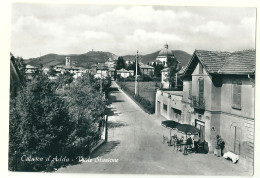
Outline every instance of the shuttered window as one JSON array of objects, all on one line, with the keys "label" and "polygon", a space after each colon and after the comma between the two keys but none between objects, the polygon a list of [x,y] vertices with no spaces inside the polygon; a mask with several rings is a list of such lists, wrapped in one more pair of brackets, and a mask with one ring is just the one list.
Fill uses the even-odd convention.
[{"label": "shuttered window", "polygon": [[241,109],[241,87],[242,83],[240,82],[234,82],[232,88],[232,98],[233,102],[232,107],[236,109]]}]

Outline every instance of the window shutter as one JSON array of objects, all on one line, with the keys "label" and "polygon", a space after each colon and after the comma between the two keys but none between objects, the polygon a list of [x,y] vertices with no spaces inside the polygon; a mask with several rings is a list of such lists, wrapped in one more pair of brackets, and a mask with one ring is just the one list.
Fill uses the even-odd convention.
[{"label": "window shutter", "polygon": [[241,109],[241,83],[237,82],[233,84],[233,91],[232,89],[233,95],[233,107],[237,109]]},{"label": "window shutter", "polygon": [[203,78],[200,78],[199,81],[199,101],[203,101],[204,95],[204,82]]},{"label": "window shutter", "polygon": [[241,84],[238,84],[237,87],[237,106],[240,110],[241,108]]}]

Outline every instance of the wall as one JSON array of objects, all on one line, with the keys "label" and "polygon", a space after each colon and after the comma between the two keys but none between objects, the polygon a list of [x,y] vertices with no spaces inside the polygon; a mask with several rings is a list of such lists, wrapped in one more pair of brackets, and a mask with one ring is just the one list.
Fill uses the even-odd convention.
[{"label": "wall", "polygon": [[[228,76],[224,78],[223,79],[223,85],[221,89],[221,111],[227,113],[250,118],[254,118],[254,88],[252,85],[252,84],[249,79],[245,75],[244,77],[240,76],[234,77],[236,76]],[[242,81],[241,92],[241,110],[235,109],[232,108],[232,82],[237,79],[241,79],[239,80]]]},{"label": "wall", "polygon": [[203,78],[204,80],[204,92],[205,106],[205,110],[211,110],[212,98],[211,93],[212,95],[212,83],[211,78],[207,73],[205,69],[203,69],[203,74],[199,74],[199,66],[198,63],[193,73],[192,74],[192,96],[198,96],[198,80],[199,78]]},{"label": "wall", "polygon": [[233,115],[225,114],[221,113],[220,124],[220,134],[221,136],[224,140],[226,144],[225,147],[224,152],[230,151],[234,151],[235,126],[237,127],[236,132],[236,150],[240,157],[239,164],[243,164],[245,168],[250,168],[250,170],[253,166],[254,148],[254,120],[246,118],[241,117],[237,117]]},{"label": "wall", "polygon": [[[163,92],[159,90],[157,90],[156,95],[156,101],[155,114],[158,115],[157,110],[157,109],[159,106],[157,106],[157,101],[160,101],[160,113],[162,116],[169,120],[173,120],[173,117],[171,108],[174,108],[180,110],[181,112],[183,107],[182,102],[182,96],[174,95],[175,94],[170,94],[171,98],[167,98],[169,97],[169,94],[167,92]],[[166,112],[163,108],[163,104],[166,104],[167,106],[167,110]]]},{"label": "wall", "polygon": [[185,102],[190,103],[191,101],[191,99],[189,97],[189,88],[191,84],[192,86],[192,82],[191,79],[184,79],[183,82],[183,102]]},{"label": "wall", "polygon": [[164,88],[169,88],[169,83],[167,77],[168,72],[167,71],[163,71],[165,72],[162,72],[161,77],[161,81],[163,89]]}]

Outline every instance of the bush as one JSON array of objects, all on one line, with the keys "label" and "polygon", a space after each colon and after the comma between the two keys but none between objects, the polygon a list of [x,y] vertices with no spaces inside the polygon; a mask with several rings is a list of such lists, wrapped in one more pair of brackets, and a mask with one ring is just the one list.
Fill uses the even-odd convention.
[{"label": "bush", "polygon": [[145,74],[141,76],[141,81],[147,82],[145,81],[149,82],[147,81],[153,81],[153,77],[152,79],[149,75],[145,75]]}]

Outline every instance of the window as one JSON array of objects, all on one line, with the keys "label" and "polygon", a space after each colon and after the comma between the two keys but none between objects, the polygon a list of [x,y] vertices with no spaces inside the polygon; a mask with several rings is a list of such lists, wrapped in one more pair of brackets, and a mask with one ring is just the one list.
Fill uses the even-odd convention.
[{"label": "window", "polygon": [[181,123],[181,110],[180,110],[173,108],[172,107],[173,120],[177,121],[177,122]]},{"label": "window", "polygon": [[203,68],[201,63],[199,63],[199,74],[203,74]]},{"label": "window", "polygon": [[234,82],[232,88],[232,103],[233,101],[232,106],[232,108],[239,109],[241,109],[241,87],[242,83],[240,82]]},{"label": "window", "polygon": [[163,110],[167,111],[167,105],[165,104],[163,104]]}]

